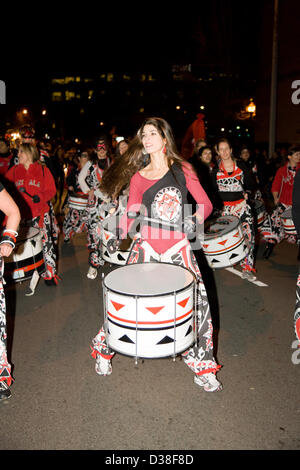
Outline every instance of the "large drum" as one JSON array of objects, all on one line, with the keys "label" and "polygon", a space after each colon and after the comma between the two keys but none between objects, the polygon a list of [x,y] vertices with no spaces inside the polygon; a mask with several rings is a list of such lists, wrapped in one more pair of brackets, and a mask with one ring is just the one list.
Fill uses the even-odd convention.
[{"label": "large drum", "polygon": [[292,217],[292,211],[290,207],[289,209],[287,209],[281,214],[282,224],[286,235],[297,235],[297,233]]},{"label": "large drum", "polygon": [[19,231],[19,235],[18,235],[15,248],[9,257],[5,258],[5,266],[4,277],[7,282],[11,281],[16,282],[23,281],[31,278],[35,270],[40,274],[45,273],[45,267],[44,263],[42,241],[40,232],[37,228],[29,227],[22,227]]},{"label": "large drum", "polygon": [[202,243],[203,251],[210,267],[214,268],[224,268],[235,265],[243,259],[248,254],[249,248],[245,240],[241,225],[237,216],[227,215],[229,216],[221,216],[215,219],[212,219],[205,224],[204,235],[204,239]]},{"label": "large drum", "polygon": [[69,208],[77,209],[78,210],[82,210],[86,209],[88,202],[88,196],[83,196],[69,195],[68,200],[68,204]]},{"label": "large drum", "polygon": [[115,230],[119,221],[119,216],[112,216],[108,217],[102,221],[102,229],[101,233],[102,243],[102,256],[104,260],[112,264],[125,265],[129,256],[132,244],[132,240],[128,238],[121,243],[120,247],[121,248],[114,253],[110,253],[107,248],[107,244],[110,239],[114,237]]},{"label": "large drum", "polygon": [[184,351],[195,342],[194,323],[194,295],[195,283],[193,274],[187,269],[180,266],[166,263],[143,263],[123,266],[109,273],[104,279],[103,284],[106,340],[109,347],[118,352],[138,358],[157,358],[173,356]]},{"label": "large drum", "polygon": [[260,232],[262,231],[263,224],[267,216],[267,214],[264,203],[262,201],[258,200],[251,200],[251,205],[256,222],[257,231]]}]

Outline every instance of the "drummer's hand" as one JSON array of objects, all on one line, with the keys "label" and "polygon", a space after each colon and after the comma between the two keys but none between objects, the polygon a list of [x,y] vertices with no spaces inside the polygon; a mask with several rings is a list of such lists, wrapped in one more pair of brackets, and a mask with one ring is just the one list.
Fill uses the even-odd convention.
[{"label": "drummer's hand", "polygon": [[0,244],[0,255],[2,256],[9,257],[13,249],[12,245],[7,243],[4,243]]},{"label": "drummer's hand", "polygon": [[244,198],[247,202],[248,198],[248,193],[244,193]]},{"label": "drummer's hand", "polygon": [[114,238],[111,238],[107,243],[107,249],[110,254],[114,254],[115,252],[119,250],[122,240]]},{"label": "drummer's hand", "polygon": [[183,224],[183,229],[185,233],[189,235],[190,234],[194,233],[196,231],[196,227],[195,218],[191,216],[189,216],[185,218]]}]

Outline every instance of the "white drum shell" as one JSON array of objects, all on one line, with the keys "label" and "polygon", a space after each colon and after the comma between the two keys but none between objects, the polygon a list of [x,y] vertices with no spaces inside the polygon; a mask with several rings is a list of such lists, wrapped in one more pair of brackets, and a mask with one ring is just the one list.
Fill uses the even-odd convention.
[{"label": "white drum shell", "polygon": [[22,228],[19,231],[19,235],[17,239],[16,246],[9,257],[5,258],[5,272],[4,274],[5,278],[10,278],[14,281],[22,281],[30,278],[35,270],[42,274],[45,270],[43,255],[43,249],[41,235],[39,230],[32,227]]},{"label": "white drum shell", "polygon": [[69,196],[68,200],[68,204],[69,208],[77,209],[78,210],[82,210],[86,209],[88,203],[88,199],[86,198],[73,196]]},{"label": "white drum shell", "polygon": [[288,209],[281,214],[282,224],[286,235],[297,235],[297,233],[292,217],[292,213],[291,209]]},{"label": "white drum shell", "polygon": [[121,266],[126,265],[130,252],[133,242],[129,240],[124,240],[121,245],[121,249],[112,254],[108,251],[107,247],[107,243],[110,239],[114,237],[112,230],[116,227],[120,216],[114,216],[114,215],[106,218],[102,223],[101,237],[102,239],[102,256],[104,260],[112,264],[120,265]]},{"label": "white drum shell", "polygon": [[218,227],[219,223],[225,225],[224,230],[214,234],[204,232],[204,240],[202,243],[203,251],[210,267],[216,269],[229,267],[234,265],[244,259],[248,252],[249,248],[245,240],[242,228],[237,217],[233,216],[222,216],[209,222],[209,227],[213,228],[214,226]]},{"label": "white drum shell", "polygon": [[[142,264],[128,265],[118,269],[124,269],[125,275],[130,277],[134,270],[140,278],[149,276],[148,268],[153,269],[153,278],[158,279],[159,268],[170,266],[173,274],[175,267],[182,276],[181,268],[187,270],[187,284],[177,291],[156,295],[148,293],[147,295],[136,295],[117,292],[106,287],[104,282],[107,340],[107,345],[115,351],[129,356],[145,358],[155,358],[166,357],[178,354],[189,348],[194,343],[194,317],[193,313],[194,295],[194,277],[189,271],[182,267],[165,263],[146,263]],[[165,290],[160,277],[159,281],[161,293]],[[170,288],[168,280],[164,274],[166,289]]]}]

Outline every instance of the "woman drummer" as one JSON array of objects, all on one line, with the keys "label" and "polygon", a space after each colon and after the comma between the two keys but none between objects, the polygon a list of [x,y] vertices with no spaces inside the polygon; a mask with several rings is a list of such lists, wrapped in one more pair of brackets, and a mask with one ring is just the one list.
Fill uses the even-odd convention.
[{"label": "woman drummer", "polygon": [[[63,228],[64,242],[68,244],[75,233],[80,233],[86,230],[87,222],[87,214],[86,205],[81,208],[77,208],[69,206],[68,211],[64,218],[63,224]],[[72,169],[66,179],[69,195],[72,195],[78,198],[86,199],[87,204],[87,197],[82,191],[79,185],[78,181],[78,177],[81,170],[89,160],[89,155],[88,151],[82,151],[77,159],[76,164]]]},{"label": "woman drummer", "polygon": [[49,203],[56,193],[56,188],[54,179],[49,169],[41,162],[38,150],[36,146],[29,143],[23,143],[19,145],[18,153],[19,163],[10,169],[6,175],[6,180],[14,183],[15,189],[13,193],[21,214],[22,224],[34,227],[40,230],[42,239],[43,253],[46,271],[41,275],[47,285],[52,285],[57,286],[59,277],[56,272],[56,252],[53,240],[53,232],[50,213],[49,212]]},{"label": "woman drummer", "polygon": [[96,279],[98,273],[98,269],[104,264],[104,260],[102,259],[101,236],[101,230],[99,224],[99,220],[100,216],[99,209],[102,203],[104,197],[99,188],[104,170],[111,164],[110,151],[106,137],[100,137],[97,141],[95,158],[91,158],[83,167],[78,177],[78,182],[80,187],[84,194],[88,194],[87,219],[88,244],[89,256],[89,267],[87,275],[88,279]]},{"label": "woman drummer", "polygon": [[6,301],[3,286],[3,270],[4,268],[3,257],[8,257],[14,249],[20,220],[20,211],[12,198],[0,182],[0,210],[6,215],[5,226],[0,239],[0,401],[10,398],[11,396],[10,386],[12,382],[11,371],[11,366],[8,361],[6,344],[7,340],[6,323]]},{"label": "woman drummer", "polygon": [[[201,223],[208,217],[212,210],[212,205],[191,166],[178,155],[170,126],[166,121],[160,118],[149,118],[142,125],[120,162],[119,171],[119,178],[115,183],[115,196],[130,182],[127,210],[120,221],[119,229],[124,239],[130,231],[133,221],[127,218],[127,212],[146,209],[148,214],[153,218],[161,222],[167,219],[170,224],[174,224],[174,230],[167,229],[156,225],[151,227],[142,221],[140,233],[136,235],[127,264],[148,262],[152,259],[181,265],[191,270],[194,274],[197,281],[197,296],[196,301],[198,321],[198,344],[182,354],[184,361],[194,372],[194,381],[206,391],[211,392],[221,390],[222,386],[215,376],[220,367],[216,362],[213,356],[213,343],[212,339],[213,329],[211,315],[206,292],[200,271],[195,259],[188,237],[177,221],[183,220],[187,233],[194,223],[191,216],[185,216],[187,205],[187,193],[190,192],[199,206],[196,215],[197,220]],[[115,353],[106,344],[104,328],[102,328],[93,340],[92,355],[96,360],[96,372],[100,375],[109,375],[111,371],[111,359]]]},{"label": "woman drummer", "polygon": [[245,258],[240,263],[242,268],[243,278],[250,280],[256,279],[254,265],[255,229],[251,208],[247,202],[250,194],[255,188],[255,183],[250,172],[242,161],[237,162],[233,157],[231,145],[227,139],[224,138],[219,140],[215,147],[215,149],[220,160],[218,167],[212,170],[213,185],[218,192],[223,202],[222,216],[233,215],[239,218],[246,241],[248,245],[249,251]]}]

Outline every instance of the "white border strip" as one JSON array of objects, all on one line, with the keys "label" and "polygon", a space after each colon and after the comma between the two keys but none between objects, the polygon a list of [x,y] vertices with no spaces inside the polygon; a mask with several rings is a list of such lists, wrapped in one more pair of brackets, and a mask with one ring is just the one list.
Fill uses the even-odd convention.
[{"label": "white border strip", "polygon": [[[227,267],[229,268],[224,268],[228,271],[242,278],[242,272],[239,271],[232,267]],[[268,287],[268,285],[258,280],[253,280],[247,279],[248,282],[251,282],[256,285],[260,287]]]}]

